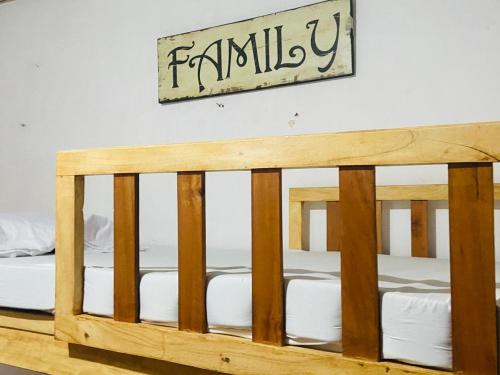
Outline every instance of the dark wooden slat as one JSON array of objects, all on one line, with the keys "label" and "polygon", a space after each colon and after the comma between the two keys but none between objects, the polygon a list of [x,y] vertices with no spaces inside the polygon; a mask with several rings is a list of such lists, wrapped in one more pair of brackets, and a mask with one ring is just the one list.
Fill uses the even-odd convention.
[{"label": "dark wooden slat", "polygon": [[428,225],[428,201],[423,200],[413,201],[411,203],[411,252],[413,257],[429,257],[429,248]]},{"label": "dark wooden slat", "polygon": [[377,202],[376,200],[376,221],[377,249],[377,253],[382,255],[383,251],[383,243],[382,222],[382,201],[378,200]]},{"label": "dark wooden slat", "polygon": [[206,257],[205,184],[205,172],[179,172],[177,176],[178,202],[178,244],[179,292],[179,330],[207,333],[206,302]]},{"label": "dark wooden slat", "polygon": [[120,174],[114,176],[114,319],[118,321],[129,322],[135,322],[139,321],[139,176],[136,174]]},{"label": "dark wooden slat", "polygon": [[253,299],[252,312],[253,323],[252,328],[253,341],[256,342],[283,346],[285,333],[284,296],[283,271],[282,236],[282,207],[281,184],[281,169],[265,169],[263,170],[252,170],[252,295]]},{"label": "dark wooden slat", "polygon": [[327,251],[340,251],[340,233],[341,229],[340,204],[338,201],[328,201],[327,204]]},{"label": "dark wooden slat", "polygon": [[342,226],[341,237],[341,280],[342,302],[342,339],[344,356],[374,360],[379,360],[381,352],[380,334],[377,254],[376,217],[375,182],[375,168],[371,166],[340,167],[340,204]]},{"label": "dark wooden slat", "polygon": [[493,192],[493,176],[491,164],[449,164],[449,173],[450,254],[452,307],[452,341],[453,369],[464,374],[497,374],[498,367],[497,350],[497,319],[496,315],[494,233],[493,216],[494,209]]}]

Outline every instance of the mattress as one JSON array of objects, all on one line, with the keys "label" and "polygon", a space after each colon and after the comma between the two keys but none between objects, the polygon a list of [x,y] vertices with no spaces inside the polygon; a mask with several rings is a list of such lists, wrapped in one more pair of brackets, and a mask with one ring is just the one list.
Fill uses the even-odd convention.
[{"label": "mattress", "polygon": [[[401,257],[378,255],[383,357],[410,363],[445,368],[451,368],[451,334],[449,272],[449,260]],[[314,347],[328,350],[341,351],[341,339],[340,255],[336,252],[304,252],[296,251],[284,251],[284,262],[286,301],[286,331],[289,344]],[[249,251],[209,249],[207,253],[207,318],[211,332],[251,338],[251,260]],[[54,255],[33,257],[0,259],[0,305],[6,307],[51,311],[54,307]],[[176,326],[178,309],[177,248],[153,247],[141,252],[140,315],[142,320],[160,324]],[[104,316],[113,316],[113,253],[98,254],[92,253],[85,256],[85,275],[84,312]],[[500,295],[497,289],[497,302]]]}]

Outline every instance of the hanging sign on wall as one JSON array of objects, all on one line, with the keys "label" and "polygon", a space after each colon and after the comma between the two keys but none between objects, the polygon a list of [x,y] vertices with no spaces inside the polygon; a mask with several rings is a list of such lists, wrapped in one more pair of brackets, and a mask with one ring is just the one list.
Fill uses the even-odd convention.
[{"label": "hanging sign on wall", "polygon": [[353,75],[353,45],[351,0],[330,0],[315,4],[239,22],[183,34],[158,39],[158,90],[160,103],[217,95],[342,76]]}]

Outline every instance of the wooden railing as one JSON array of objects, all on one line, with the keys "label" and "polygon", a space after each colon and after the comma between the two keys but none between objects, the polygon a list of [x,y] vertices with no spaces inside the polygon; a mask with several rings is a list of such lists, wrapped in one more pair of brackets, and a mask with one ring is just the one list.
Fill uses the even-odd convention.
[{"label": "wooden railing", "polygon": [[[469,374],[496,374],[498,366],[497,351],[493,227],[493,191],[492,164],[500,159],[500,122],[488,123],[272,138],[174,145],[59,152],[57,166],[57,263],[56,337],[65,341],[224,371],[251,373],[282,373],[329,372],[333,365],[347,373],[358,373],[361,369],[382,374],[389,366],[397,373],[423,373],[415,367],[373,363],[364,361],[379,361],[381,356],[380,312],[377,278],[377,208],[375,192],[375,167],[385,165],[449,164],[449,181],[453,339],[453,369]],[[359,363],[330,353],[290,347],[278,348],[284,344],[285,322],[283,280],[281,196],[281,169],[309,167],[340,167],[340,214],[342,225],[341,245],[342,337],[344,357],[365,359]],[[205,262],[205,171],[252,170],[252,221],[253,341],[270,345],[252,344],[240,339],[207,334],[205,298],[206,289]],[[179,327],[181,331],[198,332],[199,336],[138,323],[138,230],[138,174],[176,172],[178,177],[179,263]],[[115,286],[114,320],[82,316],[83,274],[83,222],[82,218],[84,175],[113,174],[115,178]]]},{"label": "wooden railing", "polygon": [[[411,225],[411,255],[415,257],[429,257],[429,212],[428,207],[429,201],[448,201],[448,184],[420,184],[418,185],[382,185],[376,187],[376,215],[377,237],[377,252],[381,254],[383,249],[382,220],[382,207],[385,202],[396,201],[410,201]],[[308,226],[305,222],[305,212],[304,203],[326,203],[326,251],[339,251],[341,226],[339,203],[339,187],[295,187],[289,189],[289,249],[308,250],[307,240],[309,236]],[[494,184],[494,201],[500,201],[500,184]]]}]

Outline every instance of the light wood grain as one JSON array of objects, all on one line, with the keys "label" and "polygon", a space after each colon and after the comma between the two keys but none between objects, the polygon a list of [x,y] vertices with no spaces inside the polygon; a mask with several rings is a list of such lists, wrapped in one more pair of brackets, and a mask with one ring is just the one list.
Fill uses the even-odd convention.
[{"label": "light wood grain", "polygon": [[139,319],[139,176],[136,174],[114,175],[114,245],[115,249],[114,254],[114,319],[127,322],[137,322]]},{"label": "light wood grain", "polygon": [[35,312],[20,310],[0,309],[0,327],[9,328],[26,331],[50,335],[54,335],[54,317],[52,314],[40,312]]},{"label": "light wood grain", "polygon": [[143,374],[207,375],[216,374],[213,372],[157,360],[118,353],[56,341],[52,336],[13,329],[0,328],[0,363],[49,374],[69,375],[98,374],[124,375]]},{"label": "light wood grain", "polygon": [[84,178],[81,176],[59,176],[56,180],[57,197],[56,202],[56,246],[57,250],[56,263],[56,298],[55,307],[57,316],[80,314],[82,312],[83,294],[83,257],[84,235],[83,211],[84,197]]},{"label": "light wood grain", "polygon": [[252,337],[255,342],[277,345],[283,345],[285,336],[285,314],[283,268],[282,225],[282,189],[281,170],[277,169],[252,170]]},{"label": "light wood grain", "polygon": [[411,254],[415,257],[429,257],[429,245],[428,222],[428,201],[422,200],[413,200],[411,203]]},{"label": "light wood grain", "polygon": [[497,345],[497,321],[495,288],[495,265],[493,207],[493,179],[492,164],[449,164],[449,189],[450,237],[450,253],[452,321],[452,349],[454,370],[464,374],[496,375],[498,370]]},{"label": "light wood grain", "polygon": [[206,304],[206,237],[205,232],[206,228],[205,215],[205,174],[201,172],[180,172],[177,177],[178,207],[178,247],[179,289],[179,329],[203,333],[207,331]]},{"label": "light wood grain", "polygon": [[360,374],[371,375],[384,375],[388,373],[392,375],[433,374],[450,374],[448,372],[389,362],[373,362],[342,357],[341,354],[290,346],[283,347],[254,343],[250,340],[223,335],[186,332],[166,327],[154,326],[143,323],[134,324],[113,321],[109,319],[83,315],[72,317],[67,315],[57,329],[61,330],[60,336],[71,342],[94,347],[99,347],[117,352],[135,354],[145,357],[165,360],[212,370],[229,373],[255,375],[269,374],[278,375],[324,375],[339,374],[356,375]]},{"label": "light wood grain", "polygon": [[500,158],[498,143],[500,136],[500,122],[483,123],[368,131],[266,138],[155,146],[113,148],[58,152],[57,175],[86,175],[128,173],[152,173],[186,171],[244,170],[264,168],[299,168],[328,167],[354,165],[394,165],[431,164],[455,162],[497,162]]},{"label": "light wood grain", "polygon": [[[422,184],[420,185],[388,185],[376,186],[376,194],[377,200],[384,201],[423,200],[433,201],[448,200],[448,185],[444,184]],[[339,197],[339,192],[338,187],[297,187],[289,189],[289,202],[319,202],[338,201]],[[494,196],[496,200],[500,200],[500,184],[494,184]]]},{"label": "light wood grain", "polygon": [[376,229],[377,249],[377,253],[382,255],[383,251],[383,242],[382,221],[382,201],[378,200],[376,202]]},{"label": "light wood grain", "polygon": [[327,213],[327,217],[326,221],[327,223],[327,251],[340,251],[341,218],[340,209],[340,203],[332,201],[333,202],[327,202],[327,207],[326,211]]},{"label": "light wood grain", "polygon": [[304,231],[304,227],[303,216],[304,206],[303,202],[289,202],[289,248],[294,249],[307,250],[308,246],[305,242]]},{"label": "light wood grain", "polygon": [[376,229],[375,172],[375,168],[371,166],[362,166],[358,167],[340,167],[340,185],[341,239],[341,271],[342,317],[342,338],[343,354],[350,357],[361,358],[378,361],[381,355],[381,347],[378,282]]}]

